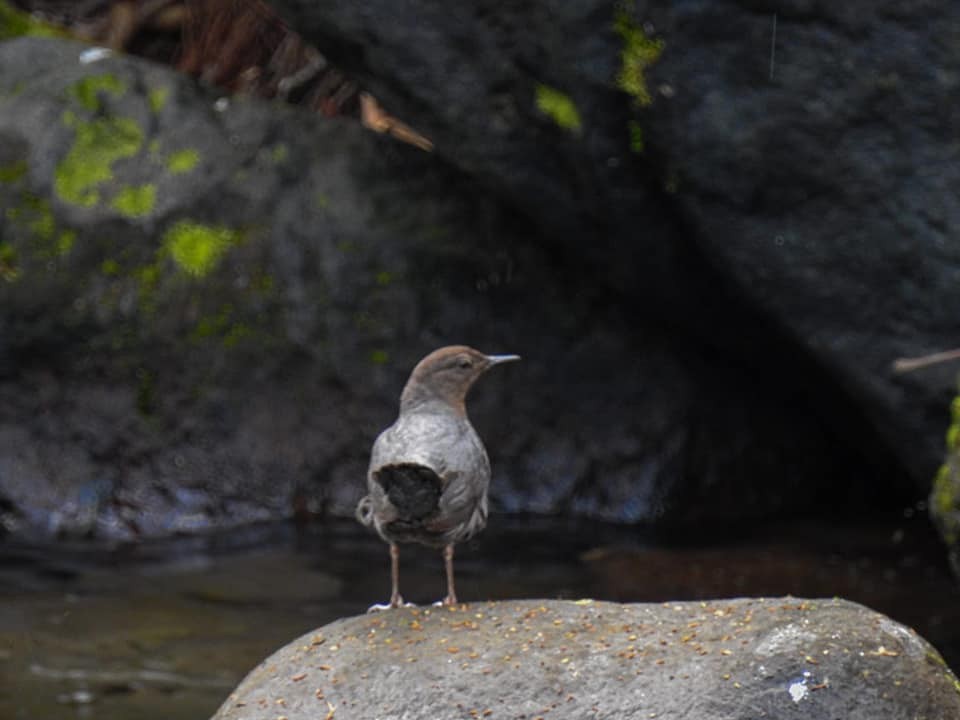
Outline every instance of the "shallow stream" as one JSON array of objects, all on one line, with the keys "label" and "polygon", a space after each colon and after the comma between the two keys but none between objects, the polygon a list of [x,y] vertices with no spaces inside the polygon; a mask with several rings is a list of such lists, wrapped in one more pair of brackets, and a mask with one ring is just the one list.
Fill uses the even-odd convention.
[{"label": "shallow stream", "polygon": [[[195,720],[209,717],[248,670],[275,649],[302,633],[343,616],[357,614],[389,595],[387,547],[352,521],[333,521],[300,528],[290,525],[257,527],[225,536],[191,538],[119,548],[95,547],[88,543],[64,544],[55,549],[0,543],[0,719]],[[862,602],[913,626],[936,645],[954,669],[960,667],[960,593],[941,559],[943,553],[925,522],[899,518],[854,528],[819,524],[781,527],[726,545],[670,547],[640,543],[632,528],[561,521],[495,516],[483,536],[457,550],[458,593],[463,601],[529,597],[593,598],[626,601],[649,601],[751,595],[841,596]],[[444,594],[440,554],[415,547],[402,553],[401,583],[406,600],[429,603]]]}]

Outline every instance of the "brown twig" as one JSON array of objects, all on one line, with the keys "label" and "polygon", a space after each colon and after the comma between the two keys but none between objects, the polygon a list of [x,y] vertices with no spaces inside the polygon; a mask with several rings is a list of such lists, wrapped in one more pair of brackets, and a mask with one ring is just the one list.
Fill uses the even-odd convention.
[{"label": "brown twig", "polygon": [[913,358],[901,358],[896,360],[893,364],[893,371],[900,373],[904,373],[932,365],[955,360],[960,360],[960,348],[941,352]]}]

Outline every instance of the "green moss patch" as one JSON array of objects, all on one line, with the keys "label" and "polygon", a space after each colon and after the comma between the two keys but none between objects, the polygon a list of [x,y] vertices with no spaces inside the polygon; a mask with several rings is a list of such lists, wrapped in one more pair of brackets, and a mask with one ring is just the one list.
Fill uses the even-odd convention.
[{"label": "green moss patch", "polygon": [[6,282],[14,282],[19,276],[20,272],[17,261],[17,251],[9,242],[0,242],[0,279]]},{"label": "green moss patch", "polygon": [[63,228],[58,225],[49,201],[31,193],[22,193],[18,204],[7,210],[6,217],[10,222],[27,230],[33,248],[40,257],[53,258],[65,255],[72,249],[76,236],[73,230]]},{"label": "green moss patch", "polygon": [[10,3],[0,0],[0,41],[22,36],[53,37],[64,36],[63,32],[48,24],[35,19],[28,14],[13,7]]},{"label": "green moss patch", "polygon": [[70,92],[83,108],[92,112],[98,111],[101,107],[100,93],[108,93],[120,98],[127,90],[126,85],[122,80],[112,75],[105,74],[85,77],[73,85]]},{"label": "green moss patch", "polygon": [[[951,403],[951,422],[946,433],[946,459],[934,478],[930,496],[930,512],[935,524],[944,540],[950,548],[950,555],[952,559],[960,561],[960,520],[960,395]],[[960,568],[954,568],[959,573]]]},{"label": "green moss patch", "polygon": [[99,186],[113,178],[113,164],[121,159],[135,156],[141,149],[143,142],[143,132],[135,120],[118,117],[105,117],[88,121],[74,120],[76,135],[74,144],[56,169],[54,188],[60,198],[69,203],[84,207],[92,207],[100,201]]},{"label": "green moss patch", "polygon": [[639,122],[632,120],[628,122],[629,142],[631,151],[638,154],[642,154],[645,147],[645,141],[642,127]]},{"label": "green moss patch", "polygon": [[101,265],[101,272],[107,276],[115,276],[119,274],[121,269],[120,265],[114,258],[106,258]]},{"label": "green moss patch", "polygon": [[138,186],[132,186],[122,189],[113,200],[112,207],[125,217],[136,218],[144,216],[153,211],[156,199],[156,186],[151,183]]},{"label": "green moss patch", "polygon": [[643,108],[653,103],[645,77],[645,71],[658,60],[663,51],[664,45],[662,40],[649,38],[644,31],[630,16],[626,10],[620,9],[615,13],[614,30],[621,37],[622,45],[620,54],[621,66],[616,78],[616,84],[623,91],[632,97],[635,105]]},{"label": "green moss patch", "polygon": [[173,174],[182,174],[192,171],[198,164],[200,157],[199,153],[196,149],[188,148],[171,153],[167,159],[167,169]]},{"label": "green moss patch", "polygon": [[538,84],[535,91],[536,95],[536,103],[538,110],[549,117],[560,127],[570,132],[579,133],[582,128],[581,117],[575,104],[571,98],[557,89],[544,84]]},{"label": "green moss patch", "polygon": [[0,183],[12,183],[21,179],[26,175],[28,167],[26,160],[21,160],[5,165],[0,165]]},{"label": "green moss patch", "polygon": [[234,347],[245,338],[250,337],[253,333],[252,327],[235,319],[235,310],[232,304],[226,304],[221,307],[219,312],[200,319],[191,334],[192,340],[199,341],[219,338],[226,347]]},{"label": "green moss patch", "polygon": [[170,89],[167,87],[158,87],[150,89],[148,96],[148,101],[151,111],[155,114],[160,112],[165,105],[169,97]]},{"label": "green moss patch", "polygon": [[214,270],[226,252],[242,240],[242,233],[223,226],[208,226],[188,220],[180,220],[164,234],[163,247],[178,266],[189,275],[196,277],[204,277]]}]

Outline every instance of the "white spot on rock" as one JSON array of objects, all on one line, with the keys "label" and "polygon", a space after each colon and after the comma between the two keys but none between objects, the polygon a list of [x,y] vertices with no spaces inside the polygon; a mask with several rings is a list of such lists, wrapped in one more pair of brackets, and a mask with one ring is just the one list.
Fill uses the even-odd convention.
[{"label": "white spot on rock", "polygon": [[792,700],[796,703],[800,702],[808,696],[810,691],[806,684],[806,679],[795,681],[789,685],[788,690]]},{"label": "white spot on rock", "polygon": [[82,64],[89,64],[100,61],[109,57],[112,55],[112,51],[108,48],[100,47],[92,47],[82,51],[79,56],[79,62]]}]

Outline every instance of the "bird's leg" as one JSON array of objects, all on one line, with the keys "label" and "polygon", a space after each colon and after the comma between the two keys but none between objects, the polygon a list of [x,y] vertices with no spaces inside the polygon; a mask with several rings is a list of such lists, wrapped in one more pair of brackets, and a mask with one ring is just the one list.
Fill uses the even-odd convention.
[{"label": "bird's leg", "polygon": [[391,576],[392,588],[390,602],[390,607],[395,608],[403,606],[404,603],[399,591],[399,546],[395,543],[390,543],[391,570]]},{"label": "bird's leg", "polygon": [[399,548],[396,543],[391,543],[390,546],[392,588],[390,602],[387,604],[375,604],[368,608],[367,612],[375,612],[393,608],[406,607],[413,607],[413,603],[405,603],[399,591]]},{"label": "bird's leg", "polygon": [[443,556],[445,564],[445,568],[447,584],[447,594],[441,603],[444,605],[456,605],[457,601],[455,589],[453,561],[454,553],[454,544],[450,543],[443,548]]}]

